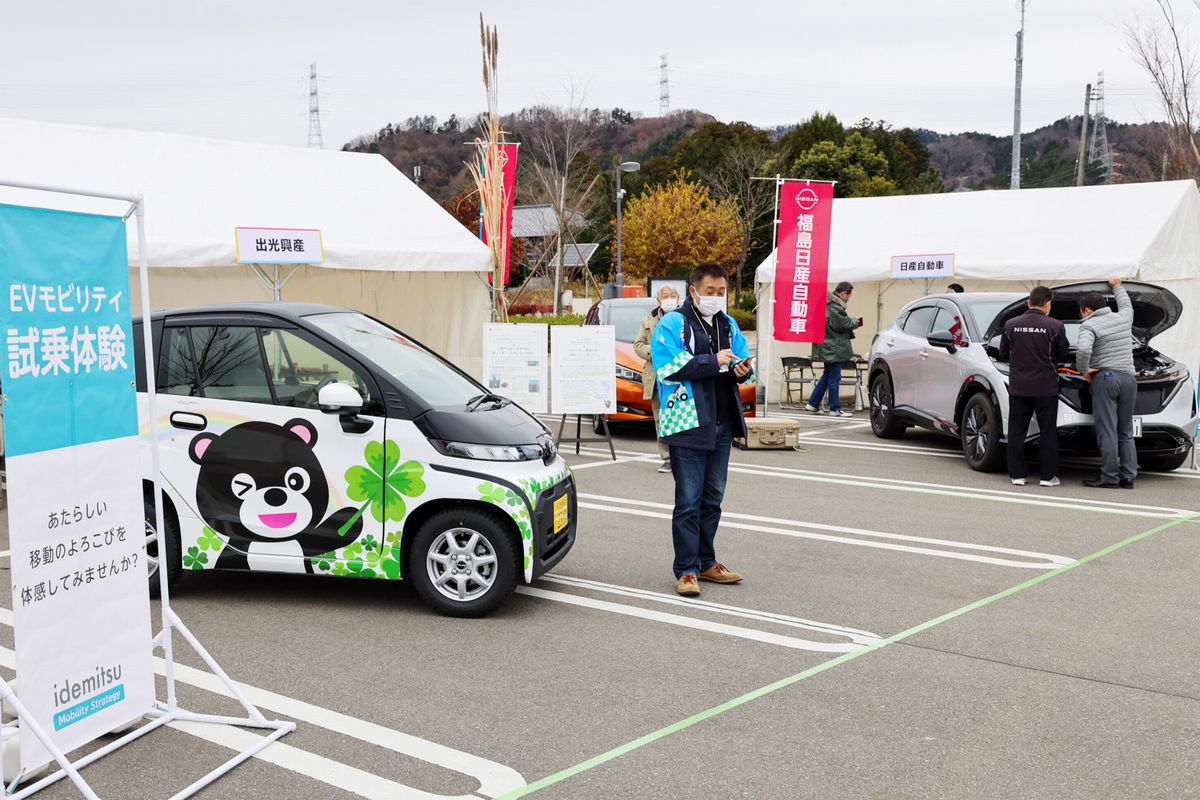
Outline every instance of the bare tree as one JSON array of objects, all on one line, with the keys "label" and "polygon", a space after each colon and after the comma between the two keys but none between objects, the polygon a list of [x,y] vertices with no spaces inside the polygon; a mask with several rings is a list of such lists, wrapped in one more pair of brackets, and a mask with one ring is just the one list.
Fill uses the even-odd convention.
[{"label": "bare tree", "polygon": [[554,260],[554,311],[561,314],[562,277],[565,247],[576,243],[575,234],[583,222],[582,217],[570,209],[585,208],[599,178],[599,173],[587,163],[587,153],[595,138],[597,127],[595,114],[584,106],[582,94],[572,85],[566,107],[543,105],[529,111],[531,159],[526,163],[531,163],[534,180],[533,198],[551,206],[557,225],[557,253]]},{"label": "bare tree", "polygon": [[715,199],[719,200],[731,198],[736,201],[738,209],[738,228],[741,241],[741,255],[735,269],[735,300],[740,301],[745,264],[753,245],[753,236],[755,229],[772,208],[776,188],[774,182],[752,179],[761,175],[771,155],[768,149],[756,146],[732,148],[725,153],[715,168],[704,173],[702,177],[709,186]]},{"label": "bare tree", "polygon": [[[1154,83],[1167,118],[1164,133],[1164,152],[1174,166],[1172,170],[1182,177],[1200,177],[1200,152],[1196,140],[1196,131],[1200,124],[1195,96],[1198,74],[1196,51],[1184,39],[1171,0],[1156,0],[1161,19],[1149,23],[1137,16],[1126,28],[1126,38],[1135,59]],[[1192,0],[1193,5],[1200,9],[1200,0]]]}]

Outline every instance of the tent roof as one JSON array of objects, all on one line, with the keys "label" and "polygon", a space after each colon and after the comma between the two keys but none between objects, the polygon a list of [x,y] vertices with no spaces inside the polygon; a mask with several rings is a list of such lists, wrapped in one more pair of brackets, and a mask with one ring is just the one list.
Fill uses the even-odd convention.
[{"label": "tent roof", "polygon": [[[990,191],[835,200],[832,221],[829,280],[859,281],[886,280],[891,278],[891,256],[953,252],[957,277],[1002,280],[1087,279],[1138,275],[1147,282],[1200,277],[1200,194],[1193,180],[1182,181],[1008,191]],[[757,267],[756,278],[759,283],[773,283],[774,252]]]},{"label": "tent roof", "polygon": [[[323,237],[325,267],[393,271],[488,271],[491,263],[489,249],[381,155],[318,150],[205,139],[170,134],[107,129],[0,118],[0,152],[6,153],[0,179],[144,196],[149,263],[154,267],[222,267],[236,264],[234,227],[319,228]],[[102,213],[123,213],[118,204],[0,187],[0,201]],[[130,261],[137,262],[136,229],[130,224]]]}]

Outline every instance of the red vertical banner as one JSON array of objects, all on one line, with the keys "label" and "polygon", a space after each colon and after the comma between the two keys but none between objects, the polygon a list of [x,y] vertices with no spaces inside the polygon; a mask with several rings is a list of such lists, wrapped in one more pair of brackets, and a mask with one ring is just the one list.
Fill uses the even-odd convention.
[{"label": "red vertical banner", "polygon": [[801,181],[783,181],[779,188],[779,217],[776,239],[775,296],[773,328],[775,340],[797,342],[824,342],[831,215],[834,189],[833,184]]},{"label": "red vertical banner", "polygon": [[[502,195],[503,199],[504,253],[504,285],[508,285],[510,274],[511,242],[512,225],[515,191],[517,175],[517,161],[519,144],[514,143],[500,145],[498,161],[501,167]],[[481,238],[486,245],[488,240],[486,226],[482,224],[482,206],[481,209]]]}]

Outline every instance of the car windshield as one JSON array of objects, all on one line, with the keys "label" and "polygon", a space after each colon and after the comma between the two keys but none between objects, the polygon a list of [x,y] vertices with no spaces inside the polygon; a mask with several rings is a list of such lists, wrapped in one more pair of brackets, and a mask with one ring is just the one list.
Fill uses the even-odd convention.
[{"label": "car windshield", "polygon": [[309,315],[308,320],[327,334],[367,358],[395,377],[430,406],[461,406],[483,393],[480,387],[462,375],[437,356],[390,328],[364,315],[350,312]]},{"label": "car windshield", "polygon": [[1004,300],[987,300],[971,303],[969,310],[977,329],[981,335],[985,335],[998,314],[1013,303],[1011,299]]},{"label": "car windshield", "polygon": [[642,320],[653,310],[654,305],[626,305],[610,307],[608,324],[615,326],[615,340],[626,343],[633,343],[637,338]]}]

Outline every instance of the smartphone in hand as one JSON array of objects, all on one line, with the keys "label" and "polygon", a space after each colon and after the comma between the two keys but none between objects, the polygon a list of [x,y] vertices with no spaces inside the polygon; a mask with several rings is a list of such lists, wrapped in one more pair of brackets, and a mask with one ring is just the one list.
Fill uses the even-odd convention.
[{"label": "smartphone in hand", "polygon": [[862,327],[864,323],[864,318],[862,317],[858,317],[856,321],[858,327]]}]

